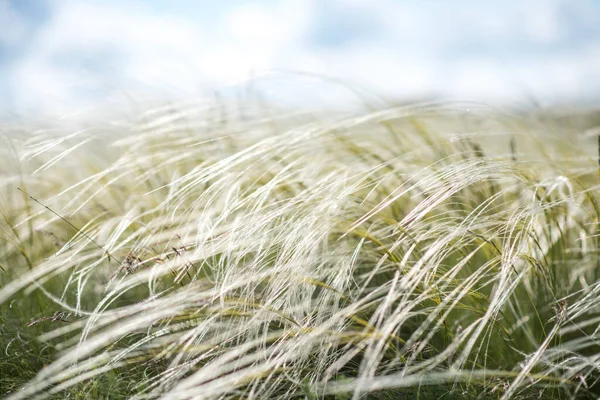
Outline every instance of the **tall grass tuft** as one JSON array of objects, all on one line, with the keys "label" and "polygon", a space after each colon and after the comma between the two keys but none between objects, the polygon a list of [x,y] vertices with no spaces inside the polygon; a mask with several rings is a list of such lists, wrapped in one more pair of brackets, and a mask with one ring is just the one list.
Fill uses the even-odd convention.
[{"label": "tall grass tuft", "polygon": [[422,104],[382,108],[358,115],[252,110],[239,118],[225,106],[172,106],[153,109],[124,125],[92,123],[41,129],[3,125],[0,207],[0,318],[0,391],[10,399],[49,398],[334,398],[338,399],[379,398],[589,398],[600,396],[600,240],[597,167],[594,146],[565,121],[543,119],[457,104]]}]

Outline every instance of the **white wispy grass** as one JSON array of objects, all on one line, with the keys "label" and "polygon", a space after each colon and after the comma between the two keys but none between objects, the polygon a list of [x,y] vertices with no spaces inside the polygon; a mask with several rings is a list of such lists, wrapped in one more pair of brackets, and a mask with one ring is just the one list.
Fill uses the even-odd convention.
[{"label": "white wispy grass", "polygon": [[[38,371],[28,384],[8,395],[10,399],[42,398],[74,390],[89,381],[129,379],[126,395],[138,398],[317,398],[346,392],[357,399],[363,394],[441,384],[458,394],[478,393],[509,398],[529,395],[573,397],[590,393],[598,378],[598,253],[597,165],[583,143],[564,146],[565,137],[549,135],[543,122],[482,109],[462,114],[460,106],[426,104],[377,110],[361,116],[258,112],[253,117],[235,118],[227,106],[154,109],[127,127],[67,127],[16,136],[6,129],[2,172],[2,253],[12,277],[0,288],[0,302],[37,294],[55,310],[72,313],[68,323],[49,324],[38,339],[57,350],[56,358]],[[78,227],[79,232],[25,194],[29,194]],[[517,153],[511,153],[510,140],[518,141]]]}]

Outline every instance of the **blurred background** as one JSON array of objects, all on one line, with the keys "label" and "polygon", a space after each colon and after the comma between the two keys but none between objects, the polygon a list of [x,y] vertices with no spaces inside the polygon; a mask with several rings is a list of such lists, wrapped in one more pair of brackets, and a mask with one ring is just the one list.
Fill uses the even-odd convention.
[{"label": "blurred background", "polygon": [[330,84],[314,84],[323,77],[370,90],[401,102],[429,98],[483,102],[487,104],[521,104],[539,107],[598,104],[600,99],[600,1],[596,0],[457,0],[453,1],[281,0],[242,1],[146,0],[142,1],[0,0],[0,113],[49,114],[76,112],[100,105],[154,98],[192,98],[222,91],[264,76],[265,92],[283,101],[314,104],[315,98],[334,104],[343,104],[351,94]]}]

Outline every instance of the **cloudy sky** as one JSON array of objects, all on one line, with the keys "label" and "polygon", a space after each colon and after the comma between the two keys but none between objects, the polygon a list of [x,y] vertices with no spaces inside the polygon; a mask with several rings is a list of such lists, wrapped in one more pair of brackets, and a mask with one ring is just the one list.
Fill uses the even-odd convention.
[{"label": "cloudy sky", "polygon": [[600,98],[600,0],[594,0],[421,0],[417,1],[387,0],[220,0],[143,0],[135,1],[113,0],[0,0],[0,110],[17,112],[62,111],[85,106],[128,94],[165,92],[172,95],[193,96],[210,88],[235,84],[268,71],[306,71],[344,79],[387,95],[402,98],[436,95],[446,98],[490,102],[508,102],[534,99],[543,104],[574,102],[598,102]]}]

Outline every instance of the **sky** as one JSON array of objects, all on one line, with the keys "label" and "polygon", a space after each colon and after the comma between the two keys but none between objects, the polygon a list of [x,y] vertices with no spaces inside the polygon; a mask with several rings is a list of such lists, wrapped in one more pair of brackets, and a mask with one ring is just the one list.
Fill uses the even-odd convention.
[{"label": "sky", "polygon": [[[252,0],[142,0],[136,1],[114,0],[0,0],[0,111],[18,113],[63,113],[122,99],[136,99],[148,96],[195,97],[223,88],[238,87],[250,78],[278,76],[271,83],[270,90],[299,101],[311,101],[311,96],[326,96],[330,89],[300,78],[299,72],[307,72],[326,79],[333,78],[399,100],[433,96],[446,99],[492,103],[531,102],[543,105],[600,103],[600,0],[418,0]],[[301,96],[294,92],[299,86],[305,89]],[[333,91],[333,101],[344,95]]]}]

